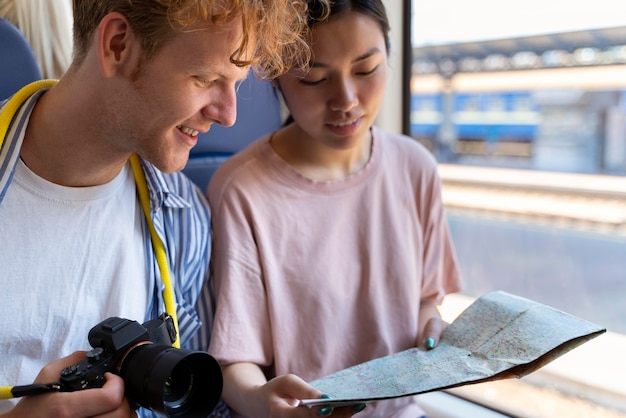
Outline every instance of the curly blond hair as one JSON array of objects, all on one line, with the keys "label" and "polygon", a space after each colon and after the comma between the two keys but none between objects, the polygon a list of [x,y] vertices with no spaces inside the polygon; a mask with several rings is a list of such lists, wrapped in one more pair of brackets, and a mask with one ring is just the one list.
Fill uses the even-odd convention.
[{"label": "curly blond hair", "polygon": [[[97,0],[74,0],[74,62],[79,63],[84,59],[98,24],[105,15],[111,12],[119,12],[127,18],[134,32],[141,40],[145,55],[148,59],[154,56],[164,44],[181,32],[198,28],[205,24],[218,24],[228,22],[240,18],[243,25],[243,38],[239,46],[231,57],[231,62],[239,66],[251,65],[268,78],[274,78],[293,67],[305,67],[310,57],[310,51],[306,41],[309,29],[307,24],[308,6],[306,0]],[[246,51],[254,50],[254,57],[246,56]],[[321,0],[329,10],[329,0]]]}]

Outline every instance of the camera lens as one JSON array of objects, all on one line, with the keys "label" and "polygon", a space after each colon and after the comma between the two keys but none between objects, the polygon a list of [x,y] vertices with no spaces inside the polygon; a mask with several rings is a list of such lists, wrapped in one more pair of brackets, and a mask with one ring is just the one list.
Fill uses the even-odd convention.
[{"label": "camera lens", "polygon": [[119,375],[124,378],[126,385],[126,392],[129,399],[142,406],[170,417],[206,418],[216,406],[221,396],[223,381],[220,367],[216,360],[207,353],[174,348],[166,345],[151,344],[137,346],[129,351],[120,367]]},{"label": "camera lens", "polygon": [[167,408],[176,409],[184,405],[192,392],[194,383],[193,378],[193,372],[187,368],[184,364],[182,364],[174,370],[172,374],[165,383],[164,392],[164,403]]}]

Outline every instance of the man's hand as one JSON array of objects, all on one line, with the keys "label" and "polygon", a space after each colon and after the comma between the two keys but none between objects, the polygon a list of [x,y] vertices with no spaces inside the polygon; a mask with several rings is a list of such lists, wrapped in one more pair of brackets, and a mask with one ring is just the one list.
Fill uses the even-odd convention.
[{"label": "man's hand", "polygon": [[[124,383],[122,378],[111,373],[105,373],[106,382],[102,388],[84,390],[72,392],[57,392],[23,397],[10,412],[0,415],[0,418],[86,418],[90,417],[99,418],[133,418],[137,416],[124,395]],[[85,358],[85,351],[80,351],[46,365],[40,372],[34,383],[51,383],[59,380],[61,370],[76,363]]]}]

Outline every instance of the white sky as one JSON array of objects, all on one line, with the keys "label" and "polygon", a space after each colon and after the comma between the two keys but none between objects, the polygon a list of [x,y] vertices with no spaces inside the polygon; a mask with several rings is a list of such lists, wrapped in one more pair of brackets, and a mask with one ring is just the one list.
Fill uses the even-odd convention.
[{"label": "white sky", "polygon": [[626,26],[626,12],[622,5],[626,5],[625,0],[519,0],[515,1],[503,0],[413,0],[413,18],[414,46],[493,39],[607,27]]}]

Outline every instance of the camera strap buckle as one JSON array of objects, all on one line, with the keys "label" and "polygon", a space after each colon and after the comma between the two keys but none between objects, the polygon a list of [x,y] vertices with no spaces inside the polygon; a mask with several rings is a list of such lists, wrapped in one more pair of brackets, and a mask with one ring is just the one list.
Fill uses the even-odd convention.
[{"label": "camera strap buckle", "polygon": [[11,390],[12,395],[16,398],[24,396],[34,395],[46,393],[51,392],[57,392],[62,389],[62,385],[57,382],[52,383],[44,384],[34,384],[18,386],[14,386]]}]

